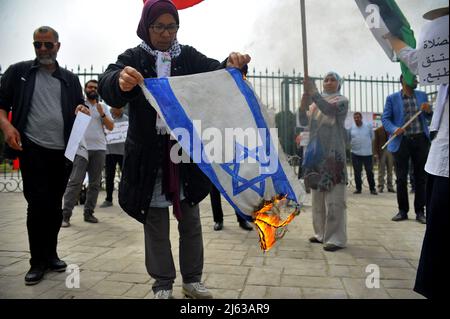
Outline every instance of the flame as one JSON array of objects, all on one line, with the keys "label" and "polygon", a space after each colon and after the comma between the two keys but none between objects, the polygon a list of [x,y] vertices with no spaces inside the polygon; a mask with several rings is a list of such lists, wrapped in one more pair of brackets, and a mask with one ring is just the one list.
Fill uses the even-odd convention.
[{"label": "flame", "polygon": [[270,201],[266,201],[260,209],[254,213],[254,222],[257,227],[261,249],[267,251],[271,249],[277,240],[283,237],[287,230],[286,226],[300,213],[298,206],[283,222],[281,219],[279,207],[286,202],[286,196],[279,196]]}]

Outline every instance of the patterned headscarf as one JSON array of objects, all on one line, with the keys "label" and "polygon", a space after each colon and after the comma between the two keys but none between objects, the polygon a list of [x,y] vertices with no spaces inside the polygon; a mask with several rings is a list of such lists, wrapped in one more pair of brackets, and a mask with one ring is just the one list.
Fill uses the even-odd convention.
[{"label": "patterned headscarf", "polygon": [[137,29],[137,33],[138,37],[144,41],[147,45],[151,47],[150,38],[148,32],[150,26],[154,23],[157,18],[163,14],[168,13],[172,15],[175,19],[177,24],[179,24],[179,19],[178,12],[175,6],[171,0],[147,0],[144,5],[142,12],[141,18]]}]

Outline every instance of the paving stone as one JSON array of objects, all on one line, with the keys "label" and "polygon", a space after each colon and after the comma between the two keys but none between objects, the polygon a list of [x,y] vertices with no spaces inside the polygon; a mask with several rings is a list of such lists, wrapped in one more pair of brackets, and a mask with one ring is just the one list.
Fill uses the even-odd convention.
[{"label": "paving stone", "polygon": [[121,273],[114,273],[105,278],[107,280],[121,282],[133,283],[137,284],[138,283],[143,284],[149,282],[149,278],[148,275],[139,274]]},{"label": "paving stone", "polygon": [[423,296],[415,292],[411,289],[387,289],[388,294],[393,298],[396,299],[426,299]]},{"label": "paving stone", "polygon": [[0,266],[8,266],[13,265],[13,264],[22,260],[24,259],[13,257],[1,256],[0,259]]},{"label": "paving stone", "polygon": [[221,274],[212,274],[208,274],[208,275],[204,282],[207,287],[211,289],[225,289],[234,290],[243,289],[245,282],[246,275]]},{"label": "paving stone", "polygon": [[[213,222],[209,197],[200,203],[205,255],[205,266],[202,280],[217,298],[232,299],[301,298],[422,298],[412,291],[422,244],[425,227],[412,220],[396,224],[390,220],[397,207],[395,196],[371,196],[367,193],[352,197],[350,187],[348,199],[348,248],[335,252],[325,252],[322,245],[312,244],[307,240],[313,234],[311,206],[306,206],[301,215],[292,222],[284,238],[277,242],[271,250],[264,252],[260,249],[257,231],[245,232],[238,227],[233,209],[223,200],[225,229],[219,232],[212,230]],[[151,289],[154,279],[150,278],[145,267],[145,250],[142,226],[120,210],[118,205],[105,209],[97,209],[96,214],[100,220],[99,224],[93,225],[83,222],[82,205],[74,208],[73,227],[61,229],[59,236],[58,251],[60,258],[71,264],[77,264],[80,268],[80,288],[67,288],[66,283],[69,273],[47,273],[44,280],[36,286],[28,287],[24,285],[24,275],[30,269],[26,220],[26,203],[21,193],[0,193],[0,202],[8,204],[0,206],[0,298],[53,298],[57,299],[132,298],[154,298]],[[170,237],[176,270],[173,295],[177,298],[185,298],[181,293],[182,282],[178,261],[179,237],[176,218],[170,213]],[[365,266],[372,264],[380,266],[380,289],[368,289],[365,284],[366,275]]]},{"label": "paving stone", "polygon": [[342,284],[338,278],[323,277],[303,276],[286,275],[282,275],[281,280],[281,286],[292,287],[299,287],[322,288],[330,288],[339,289],[343,288]]},{"label": "paving stone", "polygon": [[148,295],[149,291],[151,291],[151,286],[147,284],[135,284],[123,295],[126,297],[141,299]]},{"label": "paving stone", "polygon": [[240,298],[243,299],[261,299],[265,298],[266,294],[267,287],[265,286],[253,285],[247,284],[243,290],[242,290]]},{"label": "paving stone", "polygon": [[280,282],[282,268],[277,268],[269,267],[259,268],[255,267],[251,269],[249,274],[247,283],[251,285],[279,286]]},{"label": "paving stone", "polygon": [[313,288],[303,287],[302,289],[301,287],[302,293],[302,297],[305,299],[348,299],[348,297],[344,289],[331,289]]},{"label": "paving stone", "polygon": [[384,288],[389,289],[387,288],[399,289],[403,289],[412,290],[414,286],[415,280],[408,280],[388,279],[381,279],[381,283]]},{"label": "paving stone", "polygon": [[380,284],[380,288],[375,288],[369,289],[366,285],[365,279],[342,278],[343,283],[346,291],[350,298],[357,299],[389,299],[390,297],[382,286]]},{"label": "paving stone", "polygon": [[301,299],[302,297],[302,292],[301,288],[289,287],[269,287],[267,288],[268,290],[266,296],[267,299]]},{"label": "paving stone", "polygon": [[102,280],[97,284],[90,289],[93,292],[102,295],[107,294],[105,295],[121,296],[127,292],[133,285],[129,283],[114,281]]}]

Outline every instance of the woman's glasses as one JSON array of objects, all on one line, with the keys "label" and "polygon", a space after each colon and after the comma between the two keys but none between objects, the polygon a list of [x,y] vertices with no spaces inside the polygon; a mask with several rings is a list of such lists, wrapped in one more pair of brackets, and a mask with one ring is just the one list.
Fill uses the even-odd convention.
[{"label": "woman's glasses", "polygon": [[34,41],[33,44],[35,48],[35,49],[39,49],[44,45],[46,49],[51,50],[54,48],[57,43],[58,42],[52,43],[54,42],[46,42]]},{"label": "woman's glasses", "polygon": [[156,24],[158,25],[151,25],[150,28],[153,32],[157,34],[162,34],[166,29],[169,33],[170,34],[174,34],[178,31],[179,27],[179,25],[173,24],[166,25],[160,24]]}]

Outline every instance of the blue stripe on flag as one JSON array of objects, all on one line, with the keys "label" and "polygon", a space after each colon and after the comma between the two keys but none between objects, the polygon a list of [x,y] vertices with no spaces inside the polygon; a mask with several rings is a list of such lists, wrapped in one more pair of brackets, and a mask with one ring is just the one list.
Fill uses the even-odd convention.
[{"label": "blue stripe on flag", "polygon": [[[264,143],[267,152],[275,152],[274,142],[268,143],[271,139],[270,133],[263,116],[258,101],[253,92],[243,79],[240,70],[233,68],[227,69],[227,70],[233,78],[236,84],[244,96],[256,122],[258,128],[262,128],[265,129],[266,135],[266,141]],[[276,192],[279,194],[287,195],[288,199],[298,202],[297,198],[282,168],[281,164],[278,159],[278,169],[275,174],[271,175]],[[276,141],[276,145],[278,145],[278,141]]]},{"label": "blue stripe on flag", "polygon": [[[180,143],[185,151],[189,149],[189,154],[192,159],[193,157],[193,150],[195,145],[200,145],[202,158],[203,158],[204,148],[200,138],[194,128],[192,122],[187,115],[174,93],[167,78],[153,78],[149,79],[145,79],[146,86],[156,100],[159,106],[163,105],[167,107],[159,107],[167,124],[171,129],[178,128],[186,128],[191,133],[192,139],[192,143],[190,143],[190,147],[188,149],[185,141],[181,140]],[[211,181],[226,199],[237,213],[245,219],[251,221],[252,217],[243,213],[225,191],[220,182],[213,168],[210,164],[200,161],[200,163],[196,163],[199,167],[208,177]]]}]

